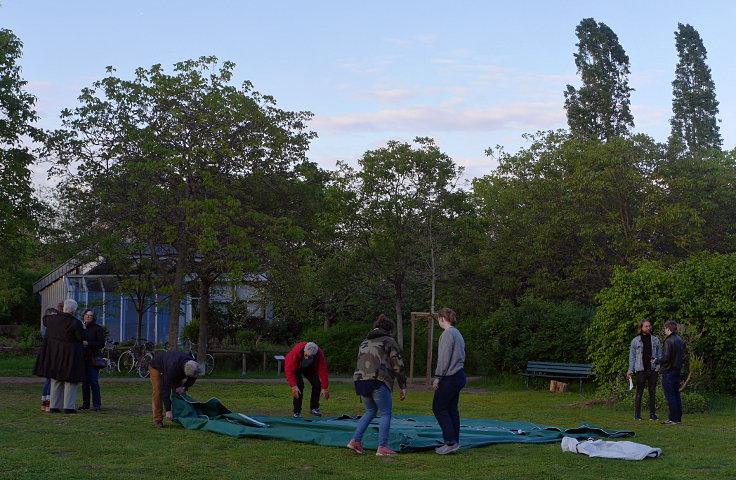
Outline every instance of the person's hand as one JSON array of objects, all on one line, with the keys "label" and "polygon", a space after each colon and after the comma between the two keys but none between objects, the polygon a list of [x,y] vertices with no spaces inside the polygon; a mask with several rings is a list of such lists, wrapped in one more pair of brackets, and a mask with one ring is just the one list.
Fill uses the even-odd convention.
[{"label": "person's hand", "polygon": [[631,378],[633,374],[633,372],[627,372],[627,374],[626,374],[628,378]]},{"label": "person's hand", "polygon": [[81,343],[83,343],[83,346],[88,346],[88,342],[89,341],[85,340]]},{"label": "person's hand", "polygon": [[183,395],[186,390],[186,388],[182,386],[175,388],[175,392],[181,395],[182,393]]},{"label": "person's hand", "polygon": [[436,390],[439,388],[440,381],[442,380],[438,377],[435,377],[432,382],[432,387],[435,391]]},{"label": "person's hand", "polygon": [[172,421],[173,419],[173,415],[172,411],[166,411],[166,413],[165,415],[167,420]]},{"label": "person's hand", "polygon": [[328,390],[327,389],[323,389],[322,388],[321,393],[325,400],[329,400],[330,395]]},{"label": "person's hand", "polygon": [[299,398],[301,394],[301,392],[297,385],[290,388],[292,388],[292,394],[293,398]]},{"label": "person's hand", "polygon": [[407,391],[405,390],[407,389],[401,389],[400,392],[400,399],[401,401],[405,400]]}]

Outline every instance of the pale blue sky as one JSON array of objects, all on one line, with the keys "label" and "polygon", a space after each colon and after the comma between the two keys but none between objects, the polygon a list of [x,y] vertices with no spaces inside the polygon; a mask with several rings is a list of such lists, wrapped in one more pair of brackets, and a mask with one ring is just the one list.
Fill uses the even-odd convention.
[{"label": "pale blue sky", "polygon": [[312,144],[310,158],[326,168],[334,168],[337,159],[353,164],[367,150],[379,147],[391,139],[411,141],[416,135],[434,137],[442,150],[466,168],[467,180],[488,173],[496,164],[483,150],[500,144],[512,152],[525,144],[521,134],[566,127],[562,93],[566,84],[579,84],[572,57],[576,49],[575,28],[582,18],[591,17],[612,27],[630,58],[633,111],[637,130],[664,142],[668,134],[671,111],[671,84],[677,59],[673,37],[678,22],[692,24],[703,37],[717,90],[724,147],[731,150],[736,142],[736,71],[734,59],[736,2],[726,1],[465,1],[321,1],[57,0],[0,0],[0,27],[11,29],[25,43],[21,65],[29,90],[37,96],[41,127],[57,128],[60,109],[75,106],[80,89],[105,76],[105,66],[115,66],[118,76],[130,78],[134,69],[159,63],[167,67],[178,61],[209,55],[236,63],[236,81],[251,80],[260,93],[273,95],[282,109],[311,111],[316,115],[310,126],[320,136]]}]

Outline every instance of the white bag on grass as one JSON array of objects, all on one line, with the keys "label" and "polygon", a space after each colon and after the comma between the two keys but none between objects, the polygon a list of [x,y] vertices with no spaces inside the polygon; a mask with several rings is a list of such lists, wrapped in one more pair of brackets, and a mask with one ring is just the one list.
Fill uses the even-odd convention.
[{"label": "white bag on grass", "polygon": [[583,440],[570,437],[563,437],[561,444],[562,450],[586,455],[592,457],[597,457],[630,460],[642,460],[646,458],[654,458],[659,457],[662,453],[661,449],[628,441],[615,441],[595,440],[591,439]]}]

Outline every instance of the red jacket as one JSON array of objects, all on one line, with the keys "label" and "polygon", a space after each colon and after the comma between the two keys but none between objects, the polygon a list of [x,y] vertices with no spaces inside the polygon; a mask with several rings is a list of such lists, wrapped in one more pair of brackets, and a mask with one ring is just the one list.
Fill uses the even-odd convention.
[{"label": "red jacket", "polygon": [[[296,378],[296,374],[301,368],[301,364],[303,357],[303,349],[308,342],[300,342],[294,346],[285,358],[285,374],[290,386],[292,387],[297,385]],[[316,367],[320,378],[322,389],[328,389],[328,372],[324,354],[321,348],[319,348],[313,363]]]}]

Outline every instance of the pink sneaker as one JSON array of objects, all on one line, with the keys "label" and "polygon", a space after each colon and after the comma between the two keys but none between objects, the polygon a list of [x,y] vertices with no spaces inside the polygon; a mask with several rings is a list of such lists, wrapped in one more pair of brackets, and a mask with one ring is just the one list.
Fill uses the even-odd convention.
[{"label": "pink sneaker", "polygon": [[363,449],[362,442],[355,441],[354,439],[351,439],[349,443],[347,444],[347,448],[348,448],[354,451],[358,454],[365,454],[365,450]]},{"label": "pink sneaker", "polygon": [[377,456],[391,456],[399,454],[386,446],[379,446],[376,453]]}]

